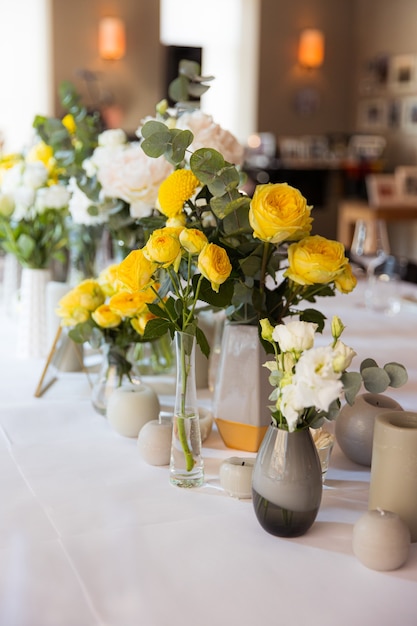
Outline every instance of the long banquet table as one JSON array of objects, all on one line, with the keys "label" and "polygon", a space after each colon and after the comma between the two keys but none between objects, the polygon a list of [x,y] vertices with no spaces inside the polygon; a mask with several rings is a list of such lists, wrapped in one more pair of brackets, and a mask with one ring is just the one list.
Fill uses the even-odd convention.
[{"label": "long banquet table", "polygon": [[[417,622],[417,544],[412,544],[408,563],[394,572],[378,572],[365,568],[352,553],[352,528],[367,509],[370,470],[348,460],[336,445],[332,455],[319,514],[311,530],[301,538],[283,539],[266,534],[255,518],[251,501],[231,498],[219,486],[219,467],[224,458],[251,454],[226,448],[215,427],[203,446],[207,482],[199,489],[185,490],[169,485],[168,468],[148,465],[139,454],[136,440],[119,436],[91,406],[89,382],[83,373],[60,373],[57,381],[40,399],[33,396],[45,361],[15,357],[16,320],[0,311],[1,404],[0,409],[0,626],[252,626],[256,625],[379,626],[415,626]],[[343,339],[357,350],[358,358],[373,355],[380,364],[394,360],[406,364],[410,379],[403,388],[387,391],[408,410],[417,410],[417,304],[408,301],[394,318],[364,309],[361,284],[353,294],[324,299],[319,306],[329,316],[339,313],[347,327]],[[417,285],[402,285],[406,295],[417,296]],[[210,405],[210,395],[203,393],[201,402]],[[169,394],[161,402],[170,402]]]}]

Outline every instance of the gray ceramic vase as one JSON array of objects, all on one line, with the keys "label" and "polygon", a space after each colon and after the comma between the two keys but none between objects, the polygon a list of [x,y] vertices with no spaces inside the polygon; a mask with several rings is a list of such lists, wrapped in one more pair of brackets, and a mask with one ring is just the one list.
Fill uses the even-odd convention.
[{"label": "gray ceramic vase", "polygon": [[361,465],[371,467],[373,438],[375,419],[379,414],[394,410],[402,410],[402,407],[394,399],[382,394],[365,393],[358,396],[352,406],[347,404],[342,408],[337,418],[335,428],[335,434],[337,442],[344,453],[349,459]]}]

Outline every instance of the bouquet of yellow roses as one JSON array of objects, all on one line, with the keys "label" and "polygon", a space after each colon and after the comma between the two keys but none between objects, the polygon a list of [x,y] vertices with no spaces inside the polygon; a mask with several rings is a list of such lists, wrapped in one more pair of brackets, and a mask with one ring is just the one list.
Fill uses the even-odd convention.
[{"label": "bouquet of yellow roses", "polygon": [[218,151],[210,148],[200,148],[194,151],[188,150],[194,138],[189,130],[173,129],[158,121],[148,121],[142,128],[142,148],[149,156],[158,157],[163,155],[178,168],[160,186],[157,207],[167,220],[167,225],[183,224],[202,230],[209,241],[224,248],[232,264],[233,293],[226,312],[230,320],[256,325],[260,319],[267,318],[273,323],[278,323],[288,316],[299,314],[302,320],[318,323],[320,330],[324,325],[324,315],[310,307],[299,312],[298,305],[301,301],[315,302],[317,296],[333,296],[336,290],[347,293],[357,284],[342,244],[311,233],[313,220],[311,214],[312,208],[298,190],[285,183],[257,185],[252,198],[241,191],[242,177],[236,166],[226,161]]}]

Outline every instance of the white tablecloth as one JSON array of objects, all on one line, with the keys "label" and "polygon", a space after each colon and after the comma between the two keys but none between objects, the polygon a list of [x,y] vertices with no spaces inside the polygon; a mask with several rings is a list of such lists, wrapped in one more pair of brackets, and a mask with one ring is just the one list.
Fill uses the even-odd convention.
[{"label": "white tablecloth", "polygon": [[[20,360],[15,357],[16,322],[3,313],[0,319],[1,372],[0,447],[0,626],[252,626],[256,625],[379,626],[415,626],[417,622],[417,544],[412,545],[409,561],[397,571],[383,573],[367,569],[352,555],[352,527],[367,508],[369,470],[349,461],[336,446],[332,456],[318,519],[306,536],[286,540],[268,535],[256,520],[250,500],[240,501],[227,496],[219,487],[219,465],[225,457],[250,454],[225,448],[215,428],[203,447],[207,482],[201,489],[185,490],[169,485],[168,468],[148,466],[139,455],[136,440],[121,437],[92,409],[88,381],[83,373],[61,373],[56,383],[40,399],[33,396],[44,362],[39,360]],[[362,289],[352,295],[325,299],[319,306],[329,314],[338,313],[347,326],[343,339],[357,350],[359,357],[374,356],[381,365],[390,360],[402,361],[409,370],[409,383],[403,388],[387,392],[407,409],[417,410],[417,305],[410,304],[392,319],[364,309]],[[405,286],[406,291],[417,295],[414,286]]]}]

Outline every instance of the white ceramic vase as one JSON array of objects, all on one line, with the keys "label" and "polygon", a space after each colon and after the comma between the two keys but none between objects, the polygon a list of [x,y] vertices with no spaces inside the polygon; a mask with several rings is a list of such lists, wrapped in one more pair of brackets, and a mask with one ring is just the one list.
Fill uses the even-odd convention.
[{"label": "white ceramic vase", "polygon": [[47,326],[46,293],[47,285],[51,278],[51,273],[49,269],[41,269],[23,268],[22,270],[18,318],[17,349],[17,356],[23,358],[41,358],[46,356],[48,348],[47,343]]},{"label": "white ceramic vase", "polygon": [[3,283],[3,300],[5,312],[9,315],[14,315],[16,311],[18,294],[20,285],[22,268],[14,254],[7,253],[4,258]]},{"label": "white ceramic vase", "polygon": [[225,444],[231,448],[253,452],[257,451],[271,421],[268,398],[272,390],[268,380],[269,371],[261,365],[269,360],[259,340],[257,326],[238,324],[226,323],[224,328],[213,401],[213,413],[218,429]]}]

